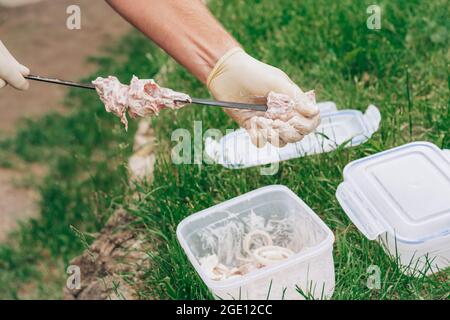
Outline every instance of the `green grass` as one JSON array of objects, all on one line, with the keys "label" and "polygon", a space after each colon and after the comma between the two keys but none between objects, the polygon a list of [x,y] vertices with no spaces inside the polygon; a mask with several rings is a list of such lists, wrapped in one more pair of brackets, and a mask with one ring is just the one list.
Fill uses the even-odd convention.
[{"label": "green grass", "polygon": [[[141,297],[198,299],[211,297],[177,243],[175,232],[177,224],[188,215],[259,187],[271,184],[284,184],[290,188],[312,207],[335,233],[336,239],[334,250],[337,283],[334,299],[446,299],[450,290],[449,271],[430,277],[412,278],[402,274],[394,261],[389,258],[378,244],[368,240],[352,225],[335,198],[336,187],[342,180],[343,167],[350,161],[414,140],[427,140],[447,149],[450,145],[449,134],[449,110],[447,33],[441,28],[448,27],[448,9],[444,1],[421,2],[417,1],[382,1],[382,31],[371,31],[366,28],[366,8],[371,2],[340,1],[335,3],[328,1],[251,1],[213,1],[210,6],[216,15],[253,56],[283,69],[304,89],[315,89],[320,100],[334,100],[340,108],[348,107],[364,110],[370,102],[380,107],[382,118],[381,128],[370,141],[359,147],[284,162],[275,176],[260,176],[258,168],[233,171],[214,165],[173,165],[167,158],[169,148],[175,144],[170,141],[170,132],[176,128],[187,128],[193,133],[193,121],[202,120],[204,126],[225,130],[235,125],[218,110],[203,108],[186,108],[176,113],[165,113],[154,122],[161,146],[153,186],[144,188],[133,212],[142,219],[148,233],[161,239],[153,257],[154,264],[147,274],[145,287],[141,291]],[[204,87],[192,80],[180,66],[175,72],[168,75],[165,85],[199,96],[207,94]],[[370,291],[366,285],[369,265],[379,265],[382,275],[382,289]]]},{"label": "green grass", "polygon": [[[23,226],[8,244],[0,246],[0,288],[0,297],[21,297],[18,288],[34,282],[39,297],[57,297],[57,291],[49,289],[41,265],[49,264],[55,268],[54,287],[64,285],[64,269],[68,260],[81,252],[83,244],[71,230],[70,225],[88,235],[99,230],[110,213],[118,206],[125,206],[140,220],[137,226],[156,246],[149,254],[152,264],[145,274],[144,285],[138,288],[141,298],[202,299],[212,297],[187,260],[176,239],[175,231],[178,223],[188,215],[259,187],[272,184],[285,184],[301,197],[325,222],[335,233],[334,255],[336,274],[335,299],[447,299],[450,291],[450,270],[428,277],[412,278],[402,274],[394,261],[387,256],[379,245],[366,239],[348,219],[335,198],[336,187],[342,180],[342,170],[348,162],[410,141],[423,140],[432,142],[443,148],[450,148],[449,56],[448,45],[449,10],[446,1],[378,1],[382,8],[382,29],[376,32],[366,28],[366,9],[370,1],[281,0],[277,1],[264,0],[246,1],[210,1],[213,12],[253,56],[281,68],[304,89],[315,89],[319,100],[334,100],[339,107],[364,110],[370,102],[377,105],[382,113],[381,128],[368,142],[359,147],[283,162],[275,176],[261,176],[258,168],[229,170],[217,165],[175,165],[170,162],[171,132],[179,127],[193,131],[194,120],[202,120],[204,128],[236,128],[235,124],[219,110],[199,107],[186,108],[175,112],[164,112],[153,121],[159,144],[154,181],[151,185],[138,185],[139,200],[130,199],[125,170],[125,161],[130,152],[133,129],[127,135],[119,128],[118,121],[105,113],[94,94],[72,90],[69,98],[74,107],[68,116],[49,115],[40,120],[27,122],[13,140],[2,143],[6,150],[13,151],[26,161],[43,161],[51,167],[50,174],[39,188],[43,197],[41,217]],[[123,41],[110,57],[99,59],[100,67],[98,74],[115,74],[127,82],[133,73],[142,77],[152,77],[166,61],[165,55],[153,47],[144,37],[133,34]],[[164,85],[198,96],[207,96],[207,89],[177,65],[173,72],[166,75]],[[371,264],[381,268],[382,281],[380,290],[369,290],[366,285],[368,275],[366,271]],[[126,64],[115,63],[119,52],[124,55]]]}]

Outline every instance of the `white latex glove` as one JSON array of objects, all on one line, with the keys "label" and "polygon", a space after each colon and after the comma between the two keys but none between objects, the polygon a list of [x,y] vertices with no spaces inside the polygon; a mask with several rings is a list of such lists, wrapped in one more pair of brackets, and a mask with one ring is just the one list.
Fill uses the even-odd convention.
[{"label": "white latex glove", "polygon": [[23,77],[30,73],[30,70],[26,67],[20,64],[10,53],[0,40],[0,88],[2,88],[8,84],[19,90],[27,90],[29,86],[28,81]]},{"label": "white latex glove", "polygon": [[268,119],[264,117],[265,112],[260,112],[248,110],[226,109],[225,112],[247,130],[253,143],[259,147],[264,146],[268,142],[276,146],[283,146],[287,143],[291,143],[299,141],[307,134],[314,130],[320,122],[319,109],[309,96],[302,91],[284,72],[279,69],[261,62],[248,55],[240,48],[234,48],[226,53],[217,63],[207,79],[207,85],[211,93],[217,100],[247,103],[266,103],[269,92],[273,92],[287,95],[293,99],[295,104],[291,112],[281,115],[276,119]]}]

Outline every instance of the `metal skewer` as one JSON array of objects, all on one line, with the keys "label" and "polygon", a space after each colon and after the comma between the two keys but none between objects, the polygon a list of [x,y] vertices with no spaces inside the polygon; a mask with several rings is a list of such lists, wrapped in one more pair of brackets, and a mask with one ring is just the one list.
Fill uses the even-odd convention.
[{"label": "metal skewer", "polygon": [[[226,108],[242,109],[258,111],[263,111],[264,113],[267,109],[267,106],[263,104],[253,104],[230,102],[219,101],[197,98],[191,98],[193,104],[204,105],[221,107]],[[73,87],[87,89],[95,90],[95,86],[91,84],[85,84],[69,81],[52,78],[43,77],[35,75],[29,75],[25,77],[26,79],[48,83]],[[180,102],[186,102],[185,100]]]},{"label": "metal skewer", "polygon": [[91,84],[83,84],[70,81],[68,81],[52,78],[48,78],[35,75],[29,75],[24,77],[26,78],[26,79],[43,82],[61,85],[80,88],[89,89],[95,90],[95,86]]}]

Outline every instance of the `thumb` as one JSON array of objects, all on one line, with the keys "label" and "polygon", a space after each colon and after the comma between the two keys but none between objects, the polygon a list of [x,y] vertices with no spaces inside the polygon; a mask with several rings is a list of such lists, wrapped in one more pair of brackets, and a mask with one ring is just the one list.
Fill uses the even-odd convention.
[{"label": "thumb", "polygon": [[30,72],[29,68],[28,68],[25,66],[21,64],[19,64],[19,71],[23,76],[27,76],[31,73]]},{"label": "thumb", "polygon": [[13,73],[15,74],[11,74],[5,79],[10,85],[19,90],[26,90],[29,88],[29,84],[27,80],[19,73]]}]

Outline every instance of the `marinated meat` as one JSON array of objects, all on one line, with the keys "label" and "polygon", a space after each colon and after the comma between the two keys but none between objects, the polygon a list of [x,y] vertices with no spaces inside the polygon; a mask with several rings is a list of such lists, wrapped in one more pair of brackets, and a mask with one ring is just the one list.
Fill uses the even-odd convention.
[{"label": "marinated meat", "polygon": [[126,129],[128,128],[128,122],[126,116],[126,112],[132,118],[151,116],[158,115],[161,110],[166,108],[173,109],[178,109],[191,102],[191,98],[186,94],[177,92],[170,89],[161,87],[152,79],[139,79],[134,75],[129,86],[122,84],[116,77],[110,76],[107,78],[98,78],[92,82],[95,86],[100,98],[105,105],[106,111],[112,113],[120,118]]},{"label": "marinated meat", "polygon": [[265,145],[266,141],[269,141],[277,146],[281,147],[288,143],[294,143],[302,140],[304,136],[312,132],[318,125],[320,121],[320,116],[309,118],[305,117],[296,109],[300,106],[306,106],[316,103],[314,91],[309,91],[300,95],[294,99],[286,95],[273,92],[270,92],[267,97],[267,111],[261,116],[253,116],[250,120],[250,125],[249,132],[253,143],[260,147]]},{"label": "marinated meat", "polygon": [[292,114],[296,105],[302,105],[315,104],[315,94],[314,90],[311,90],[294,99],[287,95],[273,92],[269,92],[267,96],[267,109],[265,115],[265,117],[273,120],[286,118],[287,116]]},{"label": "marinated meat", "polygon": [[107,78],[98,78],[92,82],[95,86],[98,94],[102,102],[104,103],[106,111],[118,116],[126,128],[128,127],[128,122],[126,116],[128,106],[129,86],[121,84],[119,80],[116,77],[110,76]]},{"label": "marinated meat", "polygon": [[267,109],[265,115],[265,117],[272,119],[277,119],[281,115],[291,112],[295,104],[294,100],[290,98],[290,96],[273,92],[270,92],[267,97]]}]

